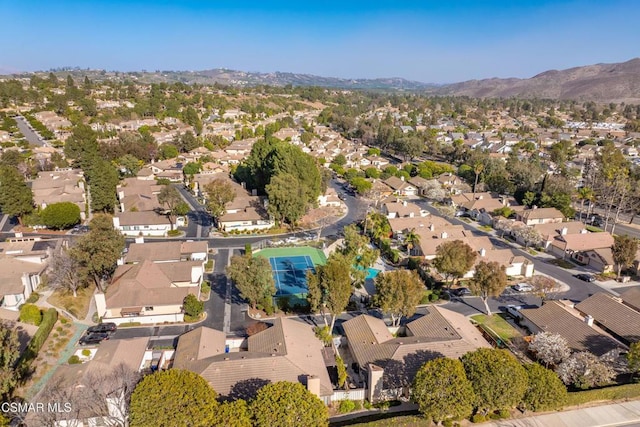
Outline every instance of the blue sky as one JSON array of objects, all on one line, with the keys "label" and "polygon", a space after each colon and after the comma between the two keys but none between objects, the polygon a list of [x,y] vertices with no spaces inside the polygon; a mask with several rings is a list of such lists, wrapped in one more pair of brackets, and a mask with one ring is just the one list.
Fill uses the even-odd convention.
[{"label": "blue sky", "polygon": [[0,0],[0,68],[30,71],[65,66],[75,66],[127,71],[140,70],[197,70],[219,68],[266,72],[284,71],[350,78],[400,77],[425,82],[442,83],[494,77],[530,77],[543,71],[604,62],[621,62],[639,56],[640,36],[637,19],[640,14],[640,2],[636,0],[574,1],[521,0],[361,1],[224,1],[218,0],[148,1]]}]

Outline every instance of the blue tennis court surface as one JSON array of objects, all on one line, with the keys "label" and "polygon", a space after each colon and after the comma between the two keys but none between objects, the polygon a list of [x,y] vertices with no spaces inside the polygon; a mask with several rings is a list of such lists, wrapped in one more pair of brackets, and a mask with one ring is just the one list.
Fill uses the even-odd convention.
[{"label": "blue tennis court surface", "polygon": [[306,275],[309,270],[315,273],[314,265],[311,259],[308,255],[302,255],[298,256],[282,256],[268,257],[273,271],[273,275],[276,287],[276,296],[307,294],[307,280]]}]

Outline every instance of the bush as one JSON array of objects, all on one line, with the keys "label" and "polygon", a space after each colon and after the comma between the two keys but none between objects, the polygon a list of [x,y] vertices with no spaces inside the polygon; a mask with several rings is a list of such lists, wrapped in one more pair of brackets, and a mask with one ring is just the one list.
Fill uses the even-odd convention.
[{"label": "bush", "polygon": [[328,326],[317,326],[313,329],[317,338],[320,340],[327,346],[331,345],[333,338]]},{"label": "bush", "polygon": [[209,282],[207,281],[203,281],[201,285],[201,292],[205,294],[209,294],[211,290],[211,286]]},{"label": "bush", "polygon": [[432,291],[428,290],[426,290],[424,291],[419,304],[422,305],[428,304],[431,300]]},{"label": "bush", "polygon": [[472,416],[471,421],[471,422],[476,423],[482,423],[486,421],[487,421],[487,417],[484,415],[480,414],[476,414]]},{"label": "bush", "polygon": [[87,357],[89,357],[91,355],[91,351],[88,349],[83,349],[82,352],[82,356]]},{"label": "bush", "polygon": [[52,229],[67,229],[79,223],[81,219],[80,214],[80,209],[76,204],[69,202],[62,202],[58,203],[54,203],[46,207],[40,214],[41,219],[44,225]]},{"label": "bush", "polygon": [[42,317],[42,321],[38,329],[29,343],[26,349],[21,356],[19,363],[20,370],[24,372],[32,360],[37,356],[39,351],[51,332],[58,318],[58,313],[53,307],[45,311]]},{"label": "bush", "polygon": [[131,327],[140,326],[141,324],[141,322],[127,322],[129,323],[124,323],[117,325],[120,327]]},{"label": "bush", "polygon": [[20,314],[19,319],[21,322],[31,324],[37,326],[41,325],[43,315],[39,307],[33,304],[24,304],[20,309]]},{"label": "bush", "polygon": [[442,421],[442,425],[445,427],[453,427],[453,421],[449,419]]},{"label": "bush", "polygon": [[171,237],[176,237],[181,235],[181,231],[179,230],[169,230],[167,233],[168,236]]},{"label": "bush", "polygon": [[78,364],[82,363],[78,355],[73,355],[68,359],[68,363],[71,364]]},{"label": "bush", "polygon": [[501,419],[506,419],[511,417],[511,414],[509,410],[505,409],[500,409],[497,414],[500,420]]},{"label": "bush", "polygon": [[368,410],[370,410],[374,407],[373,406],[369,401],[365,400],[363,404],[363,407]]},{"label": "bush", "polygon": [[339,409],[338,409],[340,413],[347,413],[351,412],[355,410],[355,402],[351,400],[342,400],[339,405]]},{"label": "bush", "polygon": [[205,264],[205,268],[207,271],[211,271],[213,268],[213,260],[208,260]]},{"label": "bush", "polygon": [[34,304],[39,300],[40,294],[36,292],[32,292],[29,297],[26,301],[27,304]]},{"label": "bush", "polygon": [[204,302],[198,300],[196,296],[192,294],[188,294],[185,298],[183,304],[184,311],[186,316],[189,316],[193,318],[197,318],[203,313],[204,309]]}]

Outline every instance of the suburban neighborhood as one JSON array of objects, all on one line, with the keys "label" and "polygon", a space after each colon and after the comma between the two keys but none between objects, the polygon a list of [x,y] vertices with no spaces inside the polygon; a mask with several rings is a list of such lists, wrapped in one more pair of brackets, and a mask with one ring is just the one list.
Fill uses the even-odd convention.
[{"label": "suburban neighborhood", "polygon": [[[160,396],[173,408],[201,397],[203,424],[186,422],[177,409],[167,425],[257,425],[267,400],[292,399],[308,417],[296,425],[349,425],[399,413],[423,416],[441,425],[468,425],[619,400],[620,395],[638,398],[640,365],[640,226],[636,217],[640,204],[639,113],[636,106],[533,100],[481,100],[297,87],[236,87],[136,81],[114,73],[67,70],[0,79],[0,342],[7,357],[1,366],[0,395],[8,402],[68,402],[70,410],[42,413],[26,410],[0,414],[14,425],[55,426],[152,425],[153,410],[142,404]],[[436,391],[455,397],[432,400]]]}]

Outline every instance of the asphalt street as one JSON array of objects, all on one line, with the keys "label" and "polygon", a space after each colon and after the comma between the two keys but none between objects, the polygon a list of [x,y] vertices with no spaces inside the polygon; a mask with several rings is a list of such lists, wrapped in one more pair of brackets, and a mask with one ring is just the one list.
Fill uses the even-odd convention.
[{"label": "asphalt street", "polygon": [[20,131],[25,137],[28,142],[33,145],[40,146],[48,146],[47,142],[36,133],[31,127],[27,120],[22,116],[15,116],[16,123]]}]

